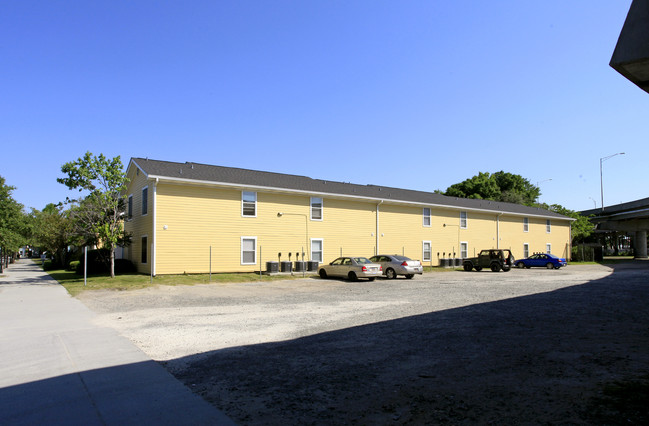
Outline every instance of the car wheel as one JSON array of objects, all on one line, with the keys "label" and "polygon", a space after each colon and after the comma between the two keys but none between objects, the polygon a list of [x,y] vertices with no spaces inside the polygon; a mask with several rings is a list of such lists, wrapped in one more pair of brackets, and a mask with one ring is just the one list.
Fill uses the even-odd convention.
[{"label": "car wheel", "polygon": [[325,279],[327,278],[327,274],[325,270],[320,268],[319,273],[320,278]]},{"label": "car wheel", "polygon": [[521,269],[525,267],[524,263],[522,262],[518,262],[516,265],[517,267]]},{"label": "car wheel", "polygon": [[550,262],[549,261],[546,265],[546,268],[549,269],[553,269],[554,267],[554,265]]},{"label": "car wheel", "polygon": [[357,274],[356,276],[355,272],[351,271],[350,273],[349,271],[348,277],[350,281],[357,281],[358,279]]},{"label": "car wheel", "polygon": [[414,274],[408,274],[404,276],[408,279],[412,279],[414,276]]},{"label": "car wheel", "polygon": [[386,271],[386,277],[389,279],[394,279],[398,276],[397,275],[393,268],[388,268]]},{"label": "car wheel", "polygon": [[499,272],[501,268],[499,264],[497,263],[492,263],[490,267],[492,272]]},{"label": "car wheel", "polygon": [[505,266],[501,269],[505,272],[507,272],[511,270],[511,267],[509,266]]},{"label": "car wheel", "polygon": [[464,271],[468,271],[467,272],[472,270],[473,269],[471,264],[469,263],[465,263],[463,266]]},{"label": "car wheel", "polygon": [[375,277],[371,277],[367,279],[370,281],[371,282],[375,280]]}]

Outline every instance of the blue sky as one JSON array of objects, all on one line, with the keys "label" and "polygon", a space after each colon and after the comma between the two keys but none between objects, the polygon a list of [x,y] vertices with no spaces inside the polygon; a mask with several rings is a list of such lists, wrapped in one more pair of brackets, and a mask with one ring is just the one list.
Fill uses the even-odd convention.
[{"label": "blue sky", "polygon": [[441,190],[481,172],[505,171],[521,175],[542,189],[541,200],[577,210],[600,207],[599,159],[619,151],[627,153],[604,162],[604,198],[607,205],[649,197],[644,184],[645,160],[648,156],[649,96],[608,66],[631,0],[519,1],[241,1],[2,1],[0,19],[0,174],[15,188],[14,198],[26,206],[40,208],[74,194],[56,181],[62,164],[89,152],[121,157],[125,167],[132,156],[183,162],[188,161],[428,191]]}]

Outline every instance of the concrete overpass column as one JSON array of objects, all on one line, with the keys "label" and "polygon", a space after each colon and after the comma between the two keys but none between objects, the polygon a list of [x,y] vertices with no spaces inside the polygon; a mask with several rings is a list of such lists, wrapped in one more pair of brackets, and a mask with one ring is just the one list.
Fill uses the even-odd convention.
[{"label": "concrete overpass column", "polygon": [[647,231],[636,231],[635,234],[634,244],[635,258],[648,258],[647,243]]}]

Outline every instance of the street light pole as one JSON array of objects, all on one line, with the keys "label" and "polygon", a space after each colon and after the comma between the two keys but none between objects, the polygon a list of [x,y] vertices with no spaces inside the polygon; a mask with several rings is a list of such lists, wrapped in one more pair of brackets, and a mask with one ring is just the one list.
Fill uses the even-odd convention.
[{"label": "street light pole", "polygon": [[604,211],[604,207],[603,188],[603,168],[602,166],[603,162],[609,159],[618,155],[622,155],[626,154],[624,152],[620,152],[620,153],[611,154],[611,155],[604,157],[600,158],[600,179],[601,201],[601,207],[602,211]]}]

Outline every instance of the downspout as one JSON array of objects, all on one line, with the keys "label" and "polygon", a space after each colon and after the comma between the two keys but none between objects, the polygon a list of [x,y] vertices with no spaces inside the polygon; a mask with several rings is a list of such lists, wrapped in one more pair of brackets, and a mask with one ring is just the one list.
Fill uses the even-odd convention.
[{"label": "downspout", "polygon": [[383,203],[384,200],[382,200],[377,204],[376,209],[376,251],[375,255],[379,255],[379,229],[380,231],[379,222],[379,214],[380,210],[379,206]]},{"label": "downspout", "polygon": [[152,272],[151,270],[152,276],[156,276],[156,272],[157,236],[157,231],[156,227],[157,223],[157,204],[156,200],[157,192],[157,184],[160,179],[156,178],[153,185],[152,201],[153,205],[153,216],[152,220],[153,232],[153,240],[151,244],[152,253],[151,254],[152,260],[151,258],[152,266],[151,264]]},{"label": "downspout", "polygon": [[505,213],[503,212],[502,212],[498,214],[496,219],[497,223],[497,240],[496,249],[499,249],[500,234],[499,229],[499,218]]}]

